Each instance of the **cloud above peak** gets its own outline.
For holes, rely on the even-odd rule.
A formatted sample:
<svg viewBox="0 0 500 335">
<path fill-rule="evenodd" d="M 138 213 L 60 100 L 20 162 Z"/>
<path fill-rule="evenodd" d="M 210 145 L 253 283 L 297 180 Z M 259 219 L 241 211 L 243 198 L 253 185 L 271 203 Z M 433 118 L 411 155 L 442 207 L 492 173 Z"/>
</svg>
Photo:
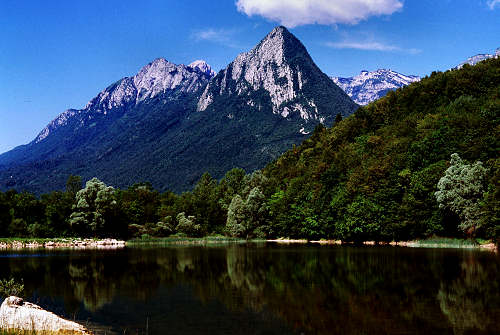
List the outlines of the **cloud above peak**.
<svg viewBox="0 0 500 335">
<path fill-rule="evenodd" d="M 385 15 L 389 15 L 403 8 L 402 0 L 285 0 L 237 0 L 236 4 L 238 11 L 250 16 L 258 15 L 270 20 L 278 22 L 283 25 L 291 28 L 302 25 L 311 24 L 322 24 L 326 25 L 339 24 L 355 24 L 372 16 Z"/>
<path fill-rule="evenodd" d="M 406 53 L 415 55 L 422 52 L 422 50 L 414 48 L 409 49 L 405 49 L 398 46 L 383 43 L 375 41 L 344 41 L 340 42 L 326 42 L 325 45 L 326 46 L 337 49 L 351 49 L 367 51 L 395 52 Z"/>
<path fill-rule="evenodd" d="M 500 0 L 488 0 L 487 3 L 488 7 L 492 10 L 494 10 L 497 5 L 500 7 Z"/>
</svg>

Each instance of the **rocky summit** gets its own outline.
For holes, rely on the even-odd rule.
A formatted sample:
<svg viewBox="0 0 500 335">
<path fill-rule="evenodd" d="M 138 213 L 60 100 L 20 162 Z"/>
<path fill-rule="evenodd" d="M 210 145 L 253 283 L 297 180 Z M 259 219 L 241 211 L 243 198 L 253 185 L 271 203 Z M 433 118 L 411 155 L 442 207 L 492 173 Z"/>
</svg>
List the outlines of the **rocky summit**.
<svg viewBox="0 0 500 335">
<path fill-rule="evenodd" d="M 102 91 L 82 109 L 69 109 L 47 125 L 32 142 L 0 155 L 0 189 L 12 188 L 40 193 L 63 188 L 70 174 L 82 176 L 85 181 L 95 176 L 112 186 L 125 187 L 138 182 L 150 182 L 159 190 L 183 191 L 190 189 L 205 171 L 218 179 L 233 167 L 241 167 L 249 172 L 263 167 L 295 144 L 299 144 L 320 124 L 331 126 L 337 115 L 348 116 L 359 107 L 331 80 L 315 65 L 303 44 L 284 27 L 277 27 L 250 51 L 238 55 L 234 61 L 216 74 L 205 61 L 198 60 L 188 65 L 174 64 L 161 57 L 143 67 L 136 75 L 119 80 Z"/>
</svg>

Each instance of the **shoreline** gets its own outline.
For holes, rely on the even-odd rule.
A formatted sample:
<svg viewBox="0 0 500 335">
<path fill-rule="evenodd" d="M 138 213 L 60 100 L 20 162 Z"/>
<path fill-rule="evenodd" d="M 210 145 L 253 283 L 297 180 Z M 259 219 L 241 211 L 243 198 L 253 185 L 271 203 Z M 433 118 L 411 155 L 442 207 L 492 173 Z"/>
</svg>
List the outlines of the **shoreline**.
<svg viewBox="0 0 500 335">
<path fill-rule="evenodd" d="M 0 250 L 10 250 L 33 249 L 76 249 L 80 250 L 85 249 L 120 249 L 126 247 L 126 242 L 124 241 L 113 239 L 101 239 L 99 240 L 89 239 L 69 238 L 67 239 L 62 238 L 60 239 L 43 239 L 39 240 L 35 239 L 18 240 L 14 239 L 4 241 L 0 240 Z"/>
<path fill-rule="evenodd" d="M 440 242 L 429 240 L 396 241 L 387 242 L 367 241 L 360 242 L 359 245 L 372 246 L 392 246 L 414 248 L 428 248 L 473 249 L 484 250 L 498 252 L 498 246 L 492 242 L 483 244 L 479 244 L 463 243 L 464 240 L 456 239 L 449 239 L 451 242 Z M 268 242 L 283 244 L 309 244 L 307 243 L 325 245 L 356 245 L 355 243 L 340 241 L 342 240 L 316 240 L 294 239 L 271 239 L 265 241 Z M 452 241 L 458 242 L 460 243 L 452 243 Z"/>
<path fill-rule="evenodd" d="M 84 250 L 88 249 L 109 250 L 122 249 L 126 247 L 130 247 L 172 245 L 205 245 L 243 243 L 261 243 L 294 244 L 343 245 L 356 245 L 356 244 L 339 240 L 326 240 L 288 239 L 284 238 L 274 239 L 252 240 L 236 239 L 230 238 L 226 239 L 222 238 L 189 238 L 160 238 L 143 241 L 139 240 L 134 240 L 126 241 L 114 239 L 82 239 L 78 238 L 34 239 L 0 239 L 0 250 L 5 250 L 62 249 Z M 427 240 L 397 241 L 387 242 L 365 241 L 359 243 L 358 245 L 369 246 L 389 246 L 415 248 L 431 248 L 472 249 L 498 252 L 498 246 L 492 242 L 481 244 L 475 244 L 465 240 L 455 239 L 449 239 L 435 240 L 431 239 Z"/>
</svg>

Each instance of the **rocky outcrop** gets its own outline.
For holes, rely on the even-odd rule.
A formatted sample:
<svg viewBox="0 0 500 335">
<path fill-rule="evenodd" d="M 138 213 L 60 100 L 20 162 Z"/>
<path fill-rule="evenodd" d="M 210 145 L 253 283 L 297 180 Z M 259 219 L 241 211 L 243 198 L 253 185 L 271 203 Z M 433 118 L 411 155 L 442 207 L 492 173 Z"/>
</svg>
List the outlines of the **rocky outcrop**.
<svg viewBox="0 0 500 335">
<path fill-rule="evenodd" d="M 239 54 L 234 61 L 221 71 L 209 82 L 198 101 L 197 108 L 199 112 L 205 111 L 212 105 L 216 110 L 226 105 L 234 107 L 232 111 L 243 110 L 248 114 L 261 112 L 269 104 L 273 113 L 289 119 L 294 114 L 303 119 L 296 131 L 305 135 L 312 131 L 319 122 L 330 126 L 338 113 L 345 117 L 350 115 L 357 107 L 337 85 L 333 85 L 328 78 L 314 63 L 311 57 L 302 43 L 284 27 L 280 26 L 274 29 L 256 46 L 252 50 Z M 231 119 L 235 116 L 230 112 L 227 117 Z"/>
<path fill-rule="evenodd" d="M 79 324 L 62 318 L 52 313 L 47 311 L 36 305 L 28 302 L 23 301 L 23 299 L 17 297 L 11 296 L 4 301 L 0 308 L 0 329 L 9 330 L 16 332 L 30 331 L 30 333 L 53 334 L 84 335 L 93 333 L 83 326 Z"/>
</svg>

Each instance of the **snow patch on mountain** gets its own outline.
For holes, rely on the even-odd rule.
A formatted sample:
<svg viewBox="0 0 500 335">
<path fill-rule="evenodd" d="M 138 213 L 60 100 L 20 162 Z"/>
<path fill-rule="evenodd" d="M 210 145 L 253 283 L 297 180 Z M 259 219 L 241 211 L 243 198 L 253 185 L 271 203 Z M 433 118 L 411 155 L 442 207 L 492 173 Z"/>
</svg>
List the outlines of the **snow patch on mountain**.
<svg viewBox="0 0 500 335">
<path fill-rule="evenodd" d="M 378 69 L 378 70 L 369 72 L 369 71 L 364 70 L 357 76 L 345 78 L 341 77 L 331 77 L 332 80 L 341 88 L 359 105 L 365 105 L 386 95 L 389 91 L 394 90 L 420 80 L 420 77 L 411 75 L 406 75 L 387 69 Z"/>
<path fill-rule="evenodd" d="M 482 61 L 493 58 L 499 58 L 500 56 L 500 48 L 497 48 L 494 54 L 478 54 L 468 58 L 468 59 L 452 69 L 460 69 L 466 64 L 473 66 Z"/>
</svg>

